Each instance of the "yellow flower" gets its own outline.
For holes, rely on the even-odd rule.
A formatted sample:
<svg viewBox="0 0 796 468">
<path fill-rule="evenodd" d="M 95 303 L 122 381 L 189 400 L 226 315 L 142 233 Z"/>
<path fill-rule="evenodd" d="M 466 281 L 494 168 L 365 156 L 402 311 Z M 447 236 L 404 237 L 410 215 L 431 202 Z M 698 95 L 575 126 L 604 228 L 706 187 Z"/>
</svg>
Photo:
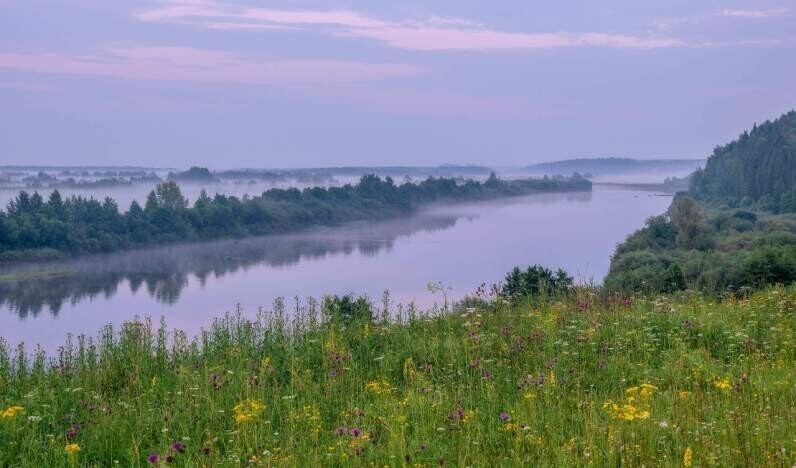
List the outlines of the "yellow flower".
<svg viewBox="0 0 796 468">
<path fill-rule="evenodd" d="M 70 456 L 74 456 L 79 452 L 81 451 L 80 445 L 72 443 L 74 444 L 67 444 L 64 449 L 66 453 Z"/>
<path fill-rule="evenodd" d="M 690 446 L 685 451 L 684 455 L 683 456 L 683 463 L 684 467 L 691 467 L 692 465 L 692 460 L 693 452 Z"/>
<path fill-rule="evenodd" d="M 691 392 L 683 390 L 679 390 L 681 391 L 678 391 L 678 395 L 679 399 L 686 399 L 689 395 L 690 397 Z"/>
<path fill-rule="evenodd" d="M 249 399 L 237 405 L 233 408 L 233 414 L 236 423 L 241 424 L 249 421 L 257 417 L 262 412 L 265 407 L 260 401 Z"/>
<path fill-rule="evenodd" d="M 14 417 L 18 414 L 24 411 L 24 407 L 20 406 L 12 406 L 0 412 L 0 418 L 5 419 L 9 419 Z"/>
<path fill-rule="evenodd" d="M 731 385 L 730 381 L 726 378 L 720 380 L 716 379 L 713 383 L 714 387 L 715 387 L 720 390 L 725 391 L 730 389 L 732 385 Z"/>
<path fill-rule="evenodd" d="M 628 421 L 632 421 L 637 419 L 641 420 L 648 419 L 650 415 L 649 410 L 642 409 L 630 404 L 619 404 L 609 401 L 603 405 L 603 406 L 612 418 Z"/>
<path fill-rule="evenodd" d="M 365 390 L 373 393 L 378 395 L 391 392 L 393 389 L 392 385 L 385 379 L 380 380 L 382 381 L 374 381 L 368 382 L 365 386 Z"/>
</svg>

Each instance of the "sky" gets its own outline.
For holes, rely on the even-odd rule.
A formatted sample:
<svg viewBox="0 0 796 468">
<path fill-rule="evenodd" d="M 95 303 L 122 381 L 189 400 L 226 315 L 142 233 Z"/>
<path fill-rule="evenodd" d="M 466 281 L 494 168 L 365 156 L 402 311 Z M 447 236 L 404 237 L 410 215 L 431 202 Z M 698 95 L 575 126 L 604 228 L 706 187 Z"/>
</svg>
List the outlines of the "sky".
<svg viewBox="0 0 796 468">
<path fill-rule="evenodd" d="M 796 108 L 796 6 L 791 0 L 606 0 L 602 1 L 462 0 L 137 0 L 0 0 L 0 164 L 187 166 L 276 168 L 310 166 L 480 164 L 506 166 L 581 157 L 702 158 L 752 125 Z"/>
</svg>

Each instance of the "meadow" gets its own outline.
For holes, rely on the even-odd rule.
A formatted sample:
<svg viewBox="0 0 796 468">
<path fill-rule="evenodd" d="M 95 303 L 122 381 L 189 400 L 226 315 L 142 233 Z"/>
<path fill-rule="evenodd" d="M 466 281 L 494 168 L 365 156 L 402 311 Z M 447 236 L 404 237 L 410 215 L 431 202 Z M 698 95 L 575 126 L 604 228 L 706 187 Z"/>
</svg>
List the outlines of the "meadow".
<svg viewBox="0 0 796 468">
<path fill-rule="evenodd" d="M 0 466 L 443 466 L 793 466 L 796 461 L 796 287 L 775 287 L 740 298 L 717 298 L 692 292 L 640 297 L 614 297 L 583 287 L 558 297 L 537 297 L 512 304 L 493 297 L 479 297 L 453 313 L 440 309 L 424 314 L 407 311 L 389 319 L 358 302 L 314 304 L 287 314 L 283 304 L 251 321 L 231 313 L 195 339 L 145 320 L 130 322 L 116 331 L 107 326 L 95 340 L 78 336 L 53 356 L 5 349 L 0 353 Z"/>
</svg>

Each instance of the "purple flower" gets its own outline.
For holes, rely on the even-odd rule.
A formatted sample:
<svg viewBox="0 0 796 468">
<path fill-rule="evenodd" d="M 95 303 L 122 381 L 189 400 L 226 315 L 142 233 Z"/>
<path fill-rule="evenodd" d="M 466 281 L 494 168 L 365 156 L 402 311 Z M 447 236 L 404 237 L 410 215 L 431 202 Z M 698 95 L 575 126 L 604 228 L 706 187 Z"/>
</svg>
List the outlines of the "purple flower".
<svg viewBox="0 0 796 468">
<path fill-rule="evenodd" d="M 499 417 L 502 422 L 506 422 L 510 420 L 511 418 L 511 417 L 506 411 L 500 413 Z"/>
<path fill-rule="evenodd" d="M 362 433 L 361 429 L 357 428 L 352 428 L 350 431 L 350 435 L 354 437 L 358 437 L 363 434 Z"/>
<path fill-rule="evenodd" d="M 184 453 L 185 451 L 185 445 L 180 441 L 175 441 L 171 446 L 172 450 L 179 453 Z"/>
<path fill-rule="evenodd" d="M 148 457 L 149 464 L 150 463 L 154 465 L 158 463 L 160 459 L 159 455 L 157 453 L 153 452 Z"/>
<path fill-rule="evenodd" d="M 210 376 L 210 377 L 212 381 L 216 381 L 218 378 L 219 377 L 218 374 L 214 373 L 213 372 Z"/>
<path fill-rule="evenodd" d="M 347 428 L 343 427 L 338 427 L 337 429 L 336 427 L 335 434 L 338 436 L 343 436 L 348 432 Z"/>
</svg>

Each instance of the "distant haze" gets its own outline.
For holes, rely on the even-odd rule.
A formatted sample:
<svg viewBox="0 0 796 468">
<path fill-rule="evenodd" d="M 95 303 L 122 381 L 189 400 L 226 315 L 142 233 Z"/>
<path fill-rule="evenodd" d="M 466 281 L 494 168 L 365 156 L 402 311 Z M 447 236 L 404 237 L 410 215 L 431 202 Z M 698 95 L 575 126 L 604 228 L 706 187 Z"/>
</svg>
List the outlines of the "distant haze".
<svg viewBox="0 0 796 468">
<path fill-rule="evenodd" d="M 706 158 L 715 146 L 732 140 L 746 128 L 796 107 L 796 7 L 791 0 L 681 0 L 556 2 L 444 0 L 437 1 L 309 0 L 80 0 L 4 0 L 0 10 L 0 165 L 22 164 L 71 165 L 125 165 L 186 168 L 194 164 L 218 169 L 238 167 L 301 167 L 466 164 L 512 166 L 583 157 Z"/>
</svg>

